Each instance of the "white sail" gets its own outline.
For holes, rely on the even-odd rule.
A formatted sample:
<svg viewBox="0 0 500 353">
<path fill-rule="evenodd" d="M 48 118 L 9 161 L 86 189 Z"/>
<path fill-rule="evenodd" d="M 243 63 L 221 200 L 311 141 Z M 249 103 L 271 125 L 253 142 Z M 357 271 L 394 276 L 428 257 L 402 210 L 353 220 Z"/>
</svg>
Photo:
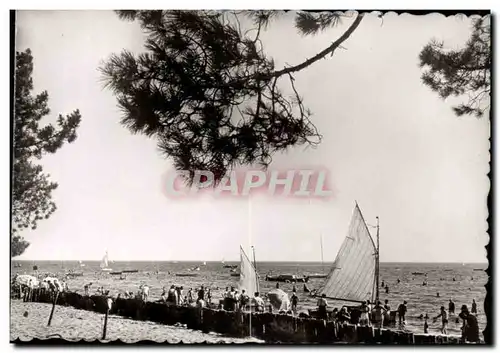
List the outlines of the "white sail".
<svg viewBox="0 0 500 353">
<path fill-rule="evenodd" d="M 242 247 L 240 245 L 240 274 L 239 289 L 240 291 L 244 289 L 249 296 L 253 297 L 255 292 L 258 292 L 258 276 L 256 270 L 254 266 L 247 256 Z"/>
<path fill-rule="evenodd" d="M 107 250 L 101 262 L 100 266 L 102 271 L 108 271 L 112 270 L 108 267 L 108 253 Z"/>
<path fill-rule="evenodd" d="M 371 237 L 358 205 L 356 204 L 347 235 L 338 253 L 332 269 L 324 283 L 323 287 L 318 291 L 318 295 L 325 294 L 328 298 L 349 301 L 360 302 L 373 299 L 375 287 L 376 247 Z"/>
</svg>

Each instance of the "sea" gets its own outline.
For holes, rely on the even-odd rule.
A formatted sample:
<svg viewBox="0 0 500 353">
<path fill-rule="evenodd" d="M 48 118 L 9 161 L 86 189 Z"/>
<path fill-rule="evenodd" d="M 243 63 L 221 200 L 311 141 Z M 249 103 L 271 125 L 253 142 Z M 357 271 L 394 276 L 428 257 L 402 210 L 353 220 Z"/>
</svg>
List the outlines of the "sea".
<svg viewBox="0 0 500 353">
<path fill-rule="evenodd" d="M 461 320 L 457 321 L 461 306 L 466 304 L 470 311 L 472 299 L 476 300 L 478 311 L 477 317 L 481 333 L 486 326 L 486 317 L 484 307 L 488 277 L 486 272 L 487 264 L 437 263 L 380 263 L 380 281 L 389 286 L 389 294 L 380 288 L 380 298 L 382 302 L 387 299 L 392 310 L 396 310 L 398 305 L 406 299 L 408 308 L 406 329 L 416 333 L 423 333 L 424 320 L 418 317 L 426 314 L 431 318 L 428 322 L 429 326 L 429 333 L 439 333 L 441 320 L 433 320 L 443 305 L 448 311 L 448 303 L 451 298 L 455 303 L 455 314 L 449 317 L 448 333 L 460 335 Z M 119 275 L 102 274 L 99 261 L 92 261 L 17 261 L 11 262 L 11 275 L 20 274 L 36 274 L 32 266 L 37 266 L 39 275 L 54 275 L 61 278 L 70 271 L 83 272 L 83 276 L 67 279 L 69 290 L 84 294 L 84 284 L 92 283 L 92 290 L 102 287 L 113 295 L 126 291 L 137 292 L 141 284 L 147 284 L 150 288 L 150 300 L 160 299 L 163 287 L 169 288 L 172 284 L 183 286 L 185 294 L 189 288 L 198 288 L 202 285 L 212 288 L 213 301 L 221 298 L 226 286 L 237 286 L 239 278 L 231 276 L 230 269 L 224 268 L 222 262 L 160 262 L 156 261 L 146 262 L 113 262 L 109 264 L 113 271 L 121 271 L 129 269 L 137 269 L 138 273 L 128 273 L 121 280 Z M 261 279 L 259 284 L 261 293 L 265 293 L 276 287 L 276 282 L 268 282 L 264 280 L 266 274 L 288 274 L 327 273 L 332 264 L 312 262 L 261 262 L 256 265 Z M 316 300 L 303 290 L 303 284 L 297 283 L 296 287 L 299 300 L 298 310 L 304 310 L 315 308 Z M 319 288 L 325 279 L 310 279 L 307 285 L 311 290 Z M 180 277 L 175 274 L 184 273 L 199 266 L 195 277 Z M 280 288 L 291 295 L 293 283 L 279 283 Z M 329 305 L 336 307 L 352 303 L 329 301 Z M 226 265 L 239 265 L 239 262 L 225 262 Z M 422 284 L 427 278 L 427 286 Z"/>
</svg>

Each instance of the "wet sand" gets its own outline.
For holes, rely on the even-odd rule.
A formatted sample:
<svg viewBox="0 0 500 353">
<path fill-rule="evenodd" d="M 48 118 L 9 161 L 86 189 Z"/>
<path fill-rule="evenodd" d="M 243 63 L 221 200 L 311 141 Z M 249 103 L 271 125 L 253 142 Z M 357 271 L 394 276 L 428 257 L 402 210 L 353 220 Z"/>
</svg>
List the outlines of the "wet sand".
<svg viewBox="0 0 500 353">
<path fill-rule="evenodd" d="M 50 328 L 47 324 L 52 305 L 41 303 L 25 303 L 20 300 L 11 300 L 10 335 L 11 342 L 19 337 L 23 342 L 35 338 L 43 339 L 52 338 L 61 338 L 77 341 L 81 339 L 92 341 L 102 338 L 102 333 L 105 315 L 66 307 L 56 306 Z M 215 343 L 231 343 L 264 342 L 253 338 L 242 339 L 225 337 L 215 333 L 206 334 L 201 332 L 179 327 L 162 325 L 146 321 L 136 321 L 117 316 L 109 315 L 108 320 L 106 341 L 113 341 L 119 339 L 127 343 L 131 343 L 143 340 L 150 340 L 163 343 L 166 339 L 169 343 L 200 343 L 204 342 Z M 23 316 L 26 311 L 28 316 Z"/>
</svg>

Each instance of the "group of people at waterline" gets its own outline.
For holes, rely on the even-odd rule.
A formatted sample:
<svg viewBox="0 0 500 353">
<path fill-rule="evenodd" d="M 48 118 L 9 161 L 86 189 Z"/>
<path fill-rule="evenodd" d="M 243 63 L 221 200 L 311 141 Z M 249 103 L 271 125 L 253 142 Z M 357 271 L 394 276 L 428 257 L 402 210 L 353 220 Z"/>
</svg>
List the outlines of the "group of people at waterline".
<svg viewBox="0 0 500 353">
<path fill-rule="evenodd" d="M 268 308 L 272 312 L 274 306 L 270 304 L 266 295 L 262 296 L 258 291 L 251 296 L 243 289 L 239 290 L 233 286 L 225 288 L 218 303 L 214 305 L 212 289 L 202 286 L 196 289 L 190 288 L 185 294 L 183 286 L 172 285 L 168 290 L 164 288 L 159 301 L 168 305 L 195 305 L 200 308 L 210 306 L 229 311 L 245 310 L 250 304 L 255 312 L 264 312 Z M 384 324 L 390 322 L 391 307 L 387 298 L 382 306 L 381 300 L 375 303 L 366 300 L 359 308 L 361 314 L 358 321 L 358 325 L 371 326 L 382 328 Z M 461 310 L 456 319 L 457 324 L 462 319 L 462 331 L 469 341 L 475 341 L 479 339 L 479 334 L 477 320 L 477 304 L 473 298 L 470 313 L 466 304 L 461 306 Z M 326 296 L 322 295 L 317 302 L 318 318 L 326 320 L 332 320 L 342 323 L 351 323 L 351 310 L 344 305 L 341 309 L 335 308 L 328 314 L 328 302 Z M 282 298 L 280 307 L 274 307 L 281 314 L 297 315 L 299 299 L 294 284 L 291 296 Z M 455 303 L 450 299 L 447 312 L 443 306 L 438 314 L 433 319 L 433 323 L 441 318 L 441 333 L 446 335 L 449 320 L 455 313 Z M 399 326 L 405 327 L 408 301 L 403 301 L 396 309 Z M 146 300 L 150 289 L 146 285 L 141 285 L 137 294 L 125 293 L 123 298 L 138 298 Z M 429 333 L 428 314 L 422 315 L 418 318 L 424 321 L 424 333 Z M 106 294 L 102 288 L 98 288 L 98 293 Z M 302 312 L 299 316 L 309 316 Z M 280 287 L 277 282 L 276 289 Z"/>
<path fill-rule="evenodd" d="M 222 294 L 222 298 L 217 305 L 213 303 L 212 289 L 204 286 L 195 289 L 191 288 L 185 293 L 183 286 L 171 285 L 169 289 L 164 288 L 158 301 L 170 305 L 189 305 L 201 308 L 209 306 L 230 311 L 245 310 L 249 305 L 257 312 L 265 312 L 267 307 L 271 312 L 274 306 L 269 304 L 267 296 L 262 297 L 258 291 L 250 295 L 243 289 L 239 290 L 234 287 L 226 287 Z M 361 312 L 357 325 L 372 325 L 380 328 L 384 326 L 384 322 L 389 323 L 391 308 L 387 299 L 383 305 L 380 301 L 373 303 L 366 301 L 358 308 Z M 30 293 L 33 288 L 41 288 L 55 292 L 68 291 L 68 284 L 53 277 L 47 277 L 41 280 L 29 275 L 16 275 L 13 281 L 25 295 Z M 477 321 L 477 305 L 474 299 L 469 312 L 467 305 L 462 305 L 461 310 L 456 319 L 457 324 L 462 319 L 462 332 L 468 341 L 479 341 L 479 331 Z M 340 323 L 351 322 L 351 313 L 348 307 L 344 306 L 339 310 L 335 307 L 329 315 L 327 298 L 323 295 L 317 300 L 317 317 L 326 320 L 330 319 Z M 279 307 L 275 307 L 281 314 L 298 315 L 297 309 L 299 300 L 294 284 L 290 298 L 286 296 L 282 299 Z M 446 335 L 449 321 L 455 314 L 455 303 L 450 299 L 447 312 L 443 305 L 438 313 L 433 319 L 433 323 L 441 318 L 441 333 Z M 118 294 L 117 298 L 134 298 L 147 301 L 149 297 L 149 285 L 141 284 L 137 293 L 125 292 Z M 399 325 L 403 328 L 406 322 L 407 304 L 405 300 L 397 309 Z M 429 333 L 428 314 L 422 315 L 418 318 L 424 320 L 424 332 Z M 99 286 L 94 293 L 109 296 L 109 291 Z M 84 294 L 89 296 L 92 283 L 84 285 Z M 308 316 L 304 312 L 298 316 Z M 275 286 L 279 289 L 279 283 Z"/>
</svg>

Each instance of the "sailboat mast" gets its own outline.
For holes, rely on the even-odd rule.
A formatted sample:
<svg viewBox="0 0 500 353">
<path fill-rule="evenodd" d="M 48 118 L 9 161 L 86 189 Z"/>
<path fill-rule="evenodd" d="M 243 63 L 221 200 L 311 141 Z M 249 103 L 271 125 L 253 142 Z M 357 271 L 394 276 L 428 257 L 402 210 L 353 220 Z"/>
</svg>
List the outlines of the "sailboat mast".
<svg viewBox="0 0 500 353">
<path fill-rule="evenodd" d="M 320 239 L 321 255 L 322 269 L 322 273 L 324 273 L 324 264 L 323 251 L 322 234 L 320 234 Z"/>
<path fill-rule="evenodd" d="M 378 216 L 376 217 L 377 221 L 377 230 L 376 237 L 377 241 L 376 260 L 376 268 L 375 266 L 376 272 L 376 302 L 380 301 L 379 300 L 379 284 L 380 270 L 380 266 L 379 239 L 379 218 Z"/>
<path fill-rule="evenodd" d="M 253 258 L 255 273 L 256 283 L 256 287 L 258 292 L 260 291 L 259 288 L 258 274 L 257 271 L 255 255 L 255 250 L 254 246 L 252 246 Z"/>
</svg>

